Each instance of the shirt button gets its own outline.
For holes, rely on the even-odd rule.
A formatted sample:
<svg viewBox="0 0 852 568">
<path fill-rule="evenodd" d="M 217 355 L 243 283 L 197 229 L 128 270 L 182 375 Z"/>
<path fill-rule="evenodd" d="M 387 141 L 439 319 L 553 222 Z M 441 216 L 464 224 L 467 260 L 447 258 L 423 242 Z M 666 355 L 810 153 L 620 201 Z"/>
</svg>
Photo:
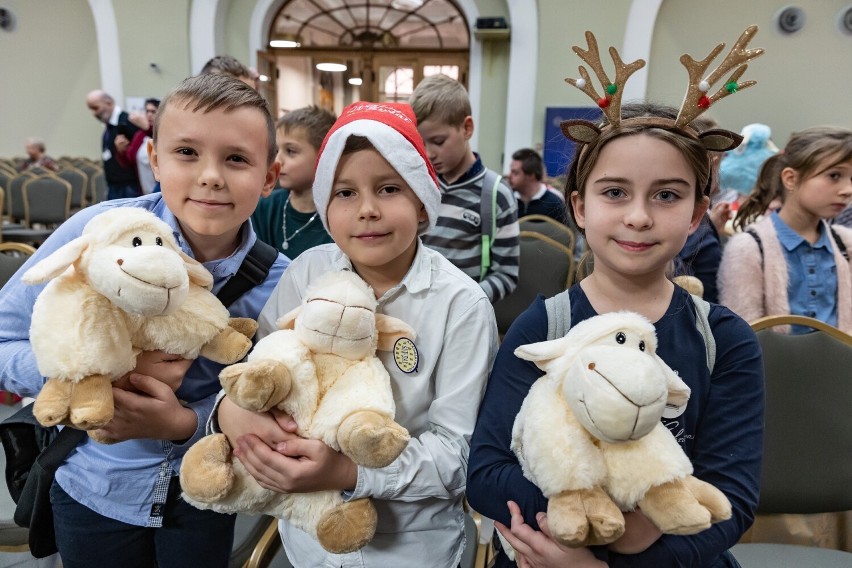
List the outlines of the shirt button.
<svg viewBox="0 0 852 568">
<path fill-rule="evenodd" d="M 811 289 L 810 294 L 812 297 L 817 295 L 817 292 L 814 290 L 812 290 Z"/>
<path fill-rule="evenodd" d="M 813 274 L 815 273 L 815 269 L 813 267 L 809 268 L 809 274 Z"/>
<path fill-rule="evenodd" d="M 815 312 L 811 311 L 807 313 L 808 317 L 815 318 L 816 316 Z"/>
</svg>

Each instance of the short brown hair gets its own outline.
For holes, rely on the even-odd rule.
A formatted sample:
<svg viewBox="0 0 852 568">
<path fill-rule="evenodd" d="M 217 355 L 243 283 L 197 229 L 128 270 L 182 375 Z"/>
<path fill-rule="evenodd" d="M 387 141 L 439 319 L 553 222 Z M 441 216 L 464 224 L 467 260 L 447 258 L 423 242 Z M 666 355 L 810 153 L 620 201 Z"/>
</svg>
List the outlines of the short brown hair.
<svg viewBox="0 0 852 568">
<path fill-rule="evenodd" d="M 417 86 L 409 99 L 409 103 L 412 107 L 418 124 L 430 119 L 445 124 L 457 127 L 462 125 L 467 117 L 471 116 L 472 112 L 468 93 L 460 82 L 446 75 L 438 74 L 424 78 Z"/>
<path fill-rule="evenodd" d="M 242 78 L 251 79 L 252 77 L 251 71 L 237 59 L 228 55 L 220 55 L 212 58 L 205 64 L 199 74 L 221 74 L 228 75 L 234 78 L 238 79 Z"/>
<path fill-rule="evenodd" d="M 512 154 L 512 159 L 520 162 L 523 173 L 527 175 L 533 175 L 539 181 L 541 181 L 543 177 L 543 165 L 541 156 L 534 150 L 529 148 L 523 148 L 516 151 Z"/>
<path fill-rule="evenodd" d="M 276 124 L 276 128 L 283 129 L 285 133 L 292 133 L 294 130 L 301 129 L 304 133 L 309 143 L 313 146 L 315 150 L 319 150 L 325 137 L 334 123 L 336 119 L 335 115 L 327 110 L 315 105 L 299 108 L 287 113 L 280 118 Z"/>
<path fill-rule="evenodd" d="M 183 108 L 196 112 L 200 111 L 205 113 L 222 108 L 225 112 L 245 107 L 255 108 L 262 113 L 267 127 L 268 152 L 267 161 L 268 166 L 274 161 L 277 151 L 274 125 L 265 100 L 257 91 L 241 81 L 227 75 L 208 73 L 187 78 L 164 97 L 160 104 L 155 120 L 153 134 L 154 143 L 156 143 L 160 124 L 170 105 L 183 104 Z"/>
</svg>

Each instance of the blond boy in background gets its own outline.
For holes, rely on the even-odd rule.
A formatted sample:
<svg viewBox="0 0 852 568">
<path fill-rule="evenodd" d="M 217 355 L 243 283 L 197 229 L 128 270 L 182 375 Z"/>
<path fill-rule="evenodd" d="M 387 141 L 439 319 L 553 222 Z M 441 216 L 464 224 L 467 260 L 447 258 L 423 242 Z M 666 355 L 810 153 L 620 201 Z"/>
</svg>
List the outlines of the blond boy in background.
<svg viewBox="0 0 852 568">
<path fill-rule="evenodd" d="M 484 166 L 478 154 L 472 151 L 470 143 L 474 128 L 469 97 L 461 83 L 445 75 L 433 75 L 424 79 L 418 85 L 410 99 L 428 157 L 437 173 L 442 196 L 437 225 L 422 238 L 425 245 L 438 251 L 468 275 L 478 281 L 492 303 L 511 293 L 517 287 L 519 264 L 519 231 L 516 201 L 510 188 L 500 180 L 500 176 Z"/>
</svg>

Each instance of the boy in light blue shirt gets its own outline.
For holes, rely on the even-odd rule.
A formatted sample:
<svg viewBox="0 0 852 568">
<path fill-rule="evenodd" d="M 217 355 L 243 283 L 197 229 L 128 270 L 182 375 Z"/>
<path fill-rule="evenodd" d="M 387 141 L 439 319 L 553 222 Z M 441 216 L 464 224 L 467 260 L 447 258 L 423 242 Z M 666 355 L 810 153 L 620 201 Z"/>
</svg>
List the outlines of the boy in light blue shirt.
<svg viewBox="0 0 852 568">
<path fill-rule="evenodd" d="M 222 366 L 203 359 L 187 361 L 159 352 L 142 353 L 129 380 L 138 393 L 114 388 L 115 416 L 102 432 L 124 442 L 106 446 L 87 439 L 74 450 L 58 470 L 51 491 L 58 550 L 66 568 L 101 566 L 144 567 L 227 566 L 233 538 L 233 517 L 198 510 L 181 501 L 178 477 L 182 457 L 191 444 L 202 436 L 219 388 L 218 374 Z M 181 249 L 204 265 L 213 274 L 215 294 L 237 271 L 257 239 L 248 220 L 260 196 L 269 194 L 278 176 L 274 127 L 265 102 L 254 90 L 231 77 L 207 74 L 186 79 L 162 101 L 149 150 L 152 168 L 163 192 L 132 199 L 107 201 L 85 209 L 63 223 L 0 292 L 0 389 L 27 396 L 36 396 L 46 380 L 39 374 L 28 336 L 33 303 L 44 286 L 27 286 L 19 279 L 25 270 L 80 234 L 86 223 L 97 214 L 116 207 L 139 207 L 151 211 L 170 226 Z M 265 280 L 235 300 L 229 309 L 232 316 L 256 318 L 289 262 L 279 254 Z M 181 382 L 176 393 L 167 385 Z"/>
</svg>

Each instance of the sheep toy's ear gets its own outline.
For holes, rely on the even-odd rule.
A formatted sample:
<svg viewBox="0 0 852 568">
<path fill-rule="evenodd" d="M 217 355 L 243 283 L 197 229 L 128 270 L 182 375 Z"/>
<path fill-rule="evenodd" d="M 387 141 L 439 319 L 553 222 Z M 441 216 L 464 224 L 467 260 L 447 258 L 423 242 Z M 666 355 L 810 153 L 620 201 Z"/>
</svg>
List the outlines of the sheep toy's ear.
<svg viewBox="0 0 852 568">
<path fill-rule="evenodd" d="M 296 320 L 301 310 L 301 305 L 286 314 L 280 317 L 276 322 L 279 330 L 294 329 Z"/>
<path fill-rule="evenodd" d="M 211 289 L 213 284 L 213 278 L 209 271 L 200 263 L 187 255 L 183 251 L 178 251 L 185 265 L 190 281 L 199 286 Z"/>
<path fill-rule="evenodd" d="M 91 242 L 90 236 L 81 236 L 67 243 L 33 266 L 22 276 L 22 281 L 28 284 L 39 284 L 52 279 L 64 272 L 67 268 L 76 262 L 83 254 Z"/>
<path fill-rule="evenodd" d="M 376 326 L 379 336 L 377 349 L 384 351 L 391 351 L 396 341 L 403 338 L 407 338 L 413 341 L 416 337 L 414 330 L 404 322 L 396 318 L 382 314 L 376 314 Z"/>
<path fill-rule="evenodd" d="M 559 358 L 565 355 L 569 350 L 563 338 L 554 340 L 541 342 L 519 346 L 514 352 L 515 356 L 522 359 L 534 362 L 538 368 L 545 372 L 549 372 Z"/>
</svg>

